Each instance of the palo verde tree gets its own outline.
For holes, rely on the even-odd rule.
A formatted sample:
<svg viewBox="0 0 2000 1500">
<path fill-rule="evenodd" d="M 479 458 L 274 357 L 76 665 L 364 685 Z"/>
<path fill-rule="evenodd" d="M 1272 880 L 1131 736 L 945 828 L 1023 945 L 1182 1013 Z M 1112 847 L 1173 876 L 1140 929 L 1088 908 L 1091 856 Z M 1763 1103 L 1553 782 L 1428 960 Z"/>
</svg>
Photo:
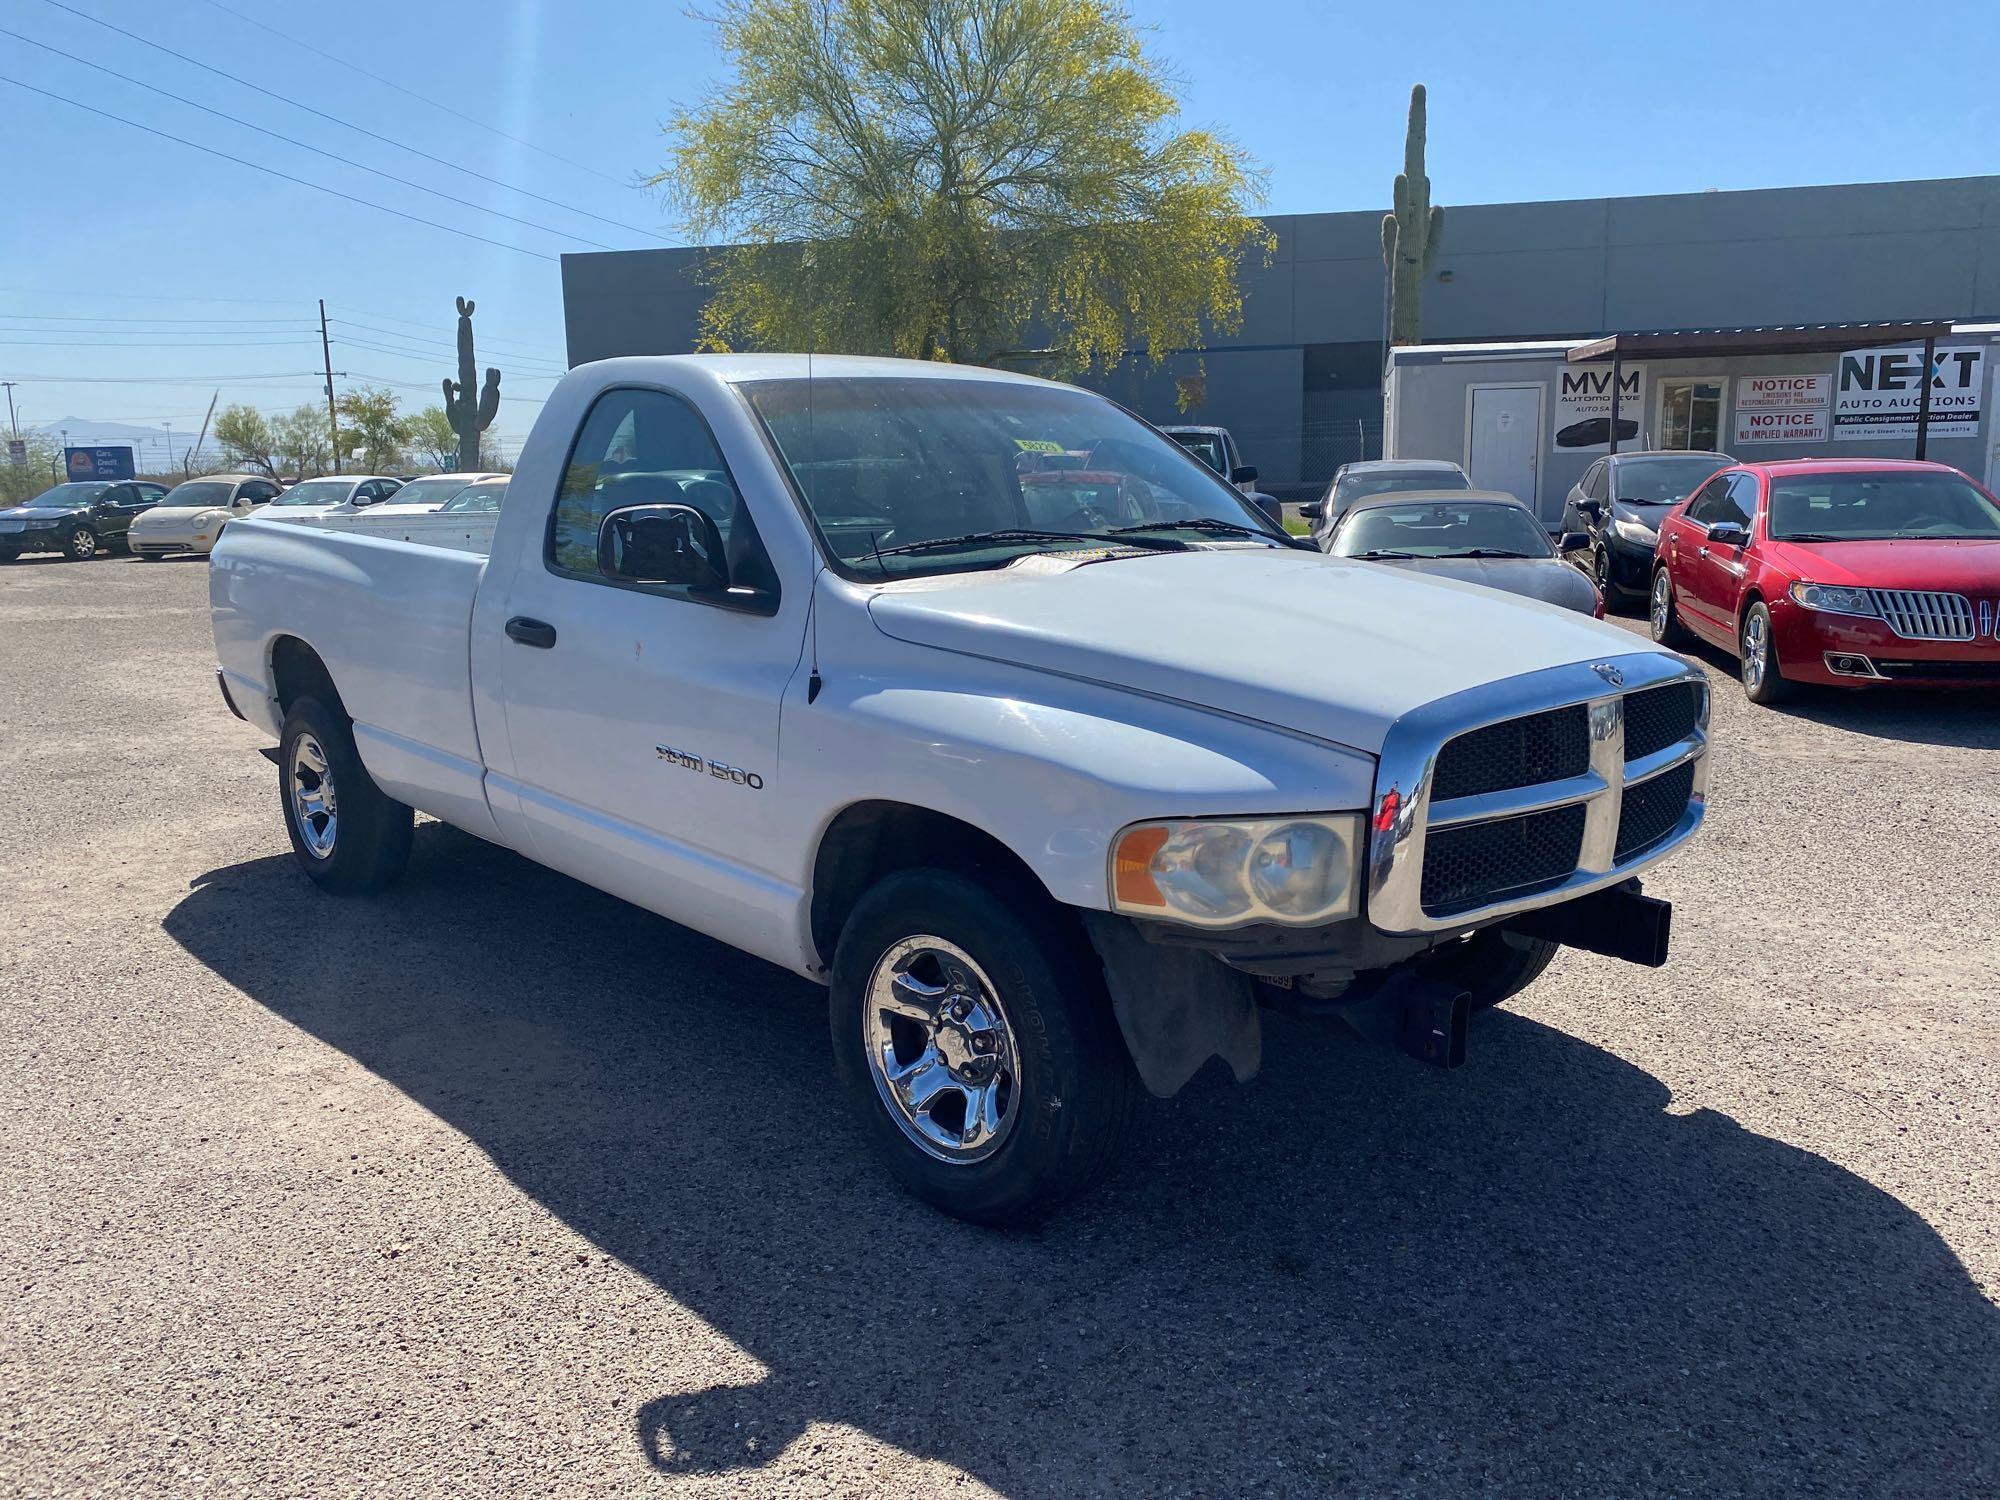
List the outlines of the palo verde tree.
<svg viewBox="0 0 2000 1500">
<path fill-rule="evenodd" d="M 1395 178 L 1392 210 L 1382 220 L 1382 250 L 1390 281 L 1390 341 L 1395 344 L 1414 344 L 1421 340 L 1421 285 L 1435 263 L 1442 235 L 1443 209 L 1430 203 L 1430 180 L 1426 174 L 1427 96 L 1424 84 L 1412 87 L 1406 131 L 1404 170 Z"/>
<path fill-rule="evenodd" d="M 232 404 L 221 411 L 215 419 L 213 435 L 229 462 L 242 468 L 255 470 L 273 476 L 277 474 L 277 442 L 272 426 L 256 408 L 242 404 Z"/>
<path fill-rule="evenodd" d="M 370 472 L 389 473 L 403 465 L 404 447 L 410 438 L 407 423 L 399 414 L 397 397 L 391 392 L 373 387 L 357 387 L 339 395 L 335 405 L 340 421 L 338 440 L 343 457 L 360 460 Z"/>
<path fill-rule="evenodd" d="M 270 424 L 274 454 L 286 474 L 303 479 L 317 477 L 327 472 L 331 462 L 331 450 L 325 410 L 319 404 L 309 402 L 272 419 Z"/>
<path fill-rule="evenodd" d="M 458 467 L 459 439 L 445 410 L 436 405 L 415 412 L 407 421 L 409 442 L 418 460 L 441 471 L 453 470 Z"/>
<path fill-rule="evenodd" d="M 988 363 L 1043 327 L 1063 370 L 1106 367 L 1142 345 L 1155 361 L 1241 324 L 1238 266 L 1246 253 L 1269 254 L 1273 238 L 1246 210 L 1261 199 L 1261 174 L 1224 136 L 1179 126 L 1173 81 L 1145 51 L 1130 17 L 1111 0 L 724 0 L 714 22 L 730 79 L 670 119 L 671 160 L 657 176 L 697 240 L 734 242 L 710 253 L 704 347 L 868 352 Z"/>
</svg>

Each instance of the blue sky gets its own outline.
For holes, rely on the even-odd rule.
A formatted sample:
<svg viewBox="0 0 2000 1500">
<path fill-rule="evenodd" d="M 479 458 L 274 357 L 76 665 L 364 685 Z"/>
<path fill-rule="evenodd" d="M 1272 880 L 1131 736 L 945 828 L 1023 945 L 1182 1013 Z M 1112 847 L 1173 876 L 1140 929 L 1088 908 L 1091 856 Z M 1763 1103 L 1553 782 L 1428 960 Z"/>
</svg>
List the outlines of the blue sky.
<svg viewBox="0 0 2000 1500">
<path fill-rule="evenodd" d="M 335 369 L 396 387 L 412 407 L 434 400 L 450 366 L 455 294 L 475 296 L 482 360 L 503 366 L 502 432 L 523 434 L 563 357 L 558 253 L 677 242 L 664 206 L 633 184 L 663 160 L 659 123 L 674 101 L 693 98 L 718 69 L 710 32 L 673 0 L 348 0 L 337 8 L 254 0 L 61 0 L 4 0 L 0 27 L 423 187 L 403 188 L 0 34 L 0 73 L 63 97 L 49 99 L 0 83 L 0 137 L 9 148 L 0 220 L 0 365 L 30 426 L 67 416 L 197 427 L 211 392 L 274 410 L 318 398 L 316 298 L 335 319 Z M 1430 174 L 1443 204 L 1964 175 L 2000 171 L 2000 5 L 1753 1 L 1586 6 L 1476 0 L 1366 6 L 1295 0 L 1162 0 L 1133 7 L 1158 55 L 1186 80 L 1186 118 L 1230 132 L 1268 168 L 1270 212 L 1383 207 L 1399 160 L 1408 86 L 1430 86 Z M 528 255 L 382 213 L 81 111 L 67 98 L 388 207 L 536 252 Z M 258 28 L 259 21 L 413 89 L 414 98 Z M 93 24 L 80 11 L 247 81 L 238 84 Z M 433 191 L 565 231 L 552 234 L 434 197 Z M 541 196 L 543 202 L 404 151 L 391 141 Z M 288 102 L 293 100 L 388 138 L 373 140 Z"/>
</svg>

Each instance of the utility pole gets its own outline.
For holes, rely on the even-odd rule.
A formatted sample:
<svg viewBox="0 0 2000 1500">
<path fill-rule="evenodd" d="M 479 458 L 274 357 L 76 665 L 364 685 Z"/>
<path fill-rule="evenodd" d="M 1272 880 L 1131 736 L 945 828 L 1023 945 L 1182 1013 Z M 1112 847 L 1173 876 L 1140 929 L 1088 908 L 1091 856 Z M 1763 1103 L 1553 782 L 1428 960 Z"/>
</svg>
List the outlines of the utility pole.
<svg viewBox="0 0 2000 1500">
<path fill-rule="evenodd" d="M 188 451 L 185 477 L 191 479 L 191 464 L 193 453 L 203 445 L 219 396 L 219 387 L 212 396 L 211 402 L 203 421 L 200 435 L 195 446 Z"/>
<path fill-rule="evenodd" d="M 18 382 L 10 381 L 0 382 L 6 389 L 11 437 L 19 438 L 19 428 L 16 416 L 12 392 Z"/>
<path fill-rule="evenodd" d="M 324 298 L 319 300 L 319 308 L 325 378 L 325 389 L 329 422 L 329 434 L 333 472 L 338 475 L 341 471 L 331 363 Z"/>
</svg>

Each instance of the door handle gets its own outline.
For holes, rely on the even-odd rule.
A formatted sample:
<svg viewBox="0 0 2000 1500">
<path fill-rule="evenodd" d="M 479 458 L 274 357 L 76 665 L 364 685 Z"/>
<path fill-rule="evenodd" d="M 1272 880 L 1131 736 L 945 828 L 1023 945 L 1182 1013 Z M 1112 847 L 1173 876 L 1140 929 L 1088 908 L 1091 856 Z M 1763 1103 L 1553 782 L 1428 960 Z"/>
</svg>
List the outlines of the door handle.
<svg viewBox="0 0 2000 1500">
<path fill-rule="evenodd" d="M 505 632 L 509 638 L 522 644 L 542 649 L 550 649 L 556 644 L 557 634 L 555 627 L 542 621 L 522 616 L 515 616 L 506 621 Z"/>
<path fill-rule="evenodd" d="M 1710 549 L 1707 545 L 1703 545 L 1698 550 L 1698 556 L 1705 558 L 1710 555 Z"/>
</svg>

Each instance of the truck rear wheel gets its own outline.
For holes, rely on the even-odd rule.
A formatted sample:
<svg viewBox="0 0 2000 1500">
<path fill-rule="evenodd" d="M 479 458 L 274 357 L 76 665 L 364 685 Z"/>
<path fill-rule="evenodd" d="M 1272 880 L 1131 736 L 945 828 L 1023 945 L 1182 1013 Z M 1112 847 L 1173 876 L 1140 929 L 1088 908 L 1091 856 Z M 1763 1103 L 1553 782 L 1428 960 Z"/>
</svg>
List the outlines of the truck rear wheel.
<svg viewBox="0 0 2000 1500">
<path fill-rule="evenodd" d="M 1466 990 L 1476 1011 L 1495 1006 L 1522 992 L 1540 977 L 1561 947 L 1555 942 L 1522 936 L 1493 926 L 1428 954 L 1419 966 L 1425 976 Z"/>
<path fill-rule="evenodd" d="M 406 865 L 413 836 L 413 809 L 383 794 L 360 761 L 347 717 L 309 696 L 294 701 L 284 720 L 279 752 L 279 791 L 293 851 L 305 873 L 324 889 L 341 896 L 385 890 L 399 879 Z"/>
<path fill-rule="evenodd" d="M 1135 1074 L 1118 1032 L 1097 960 L 1073 925 L 1028 908 L 1033 897 L 1007 898 L 955 872 L 920 870 L 892 875 L 864 895 L 842 932 L 832 969 L 829 1008 L 836 1071 L 878 1154 L 907 1189 L 949 1213 L 978 1223 L 1003 1226 L 1032 1223 L 1111 1172 L 1136 1101 Z"/>
</svg>

